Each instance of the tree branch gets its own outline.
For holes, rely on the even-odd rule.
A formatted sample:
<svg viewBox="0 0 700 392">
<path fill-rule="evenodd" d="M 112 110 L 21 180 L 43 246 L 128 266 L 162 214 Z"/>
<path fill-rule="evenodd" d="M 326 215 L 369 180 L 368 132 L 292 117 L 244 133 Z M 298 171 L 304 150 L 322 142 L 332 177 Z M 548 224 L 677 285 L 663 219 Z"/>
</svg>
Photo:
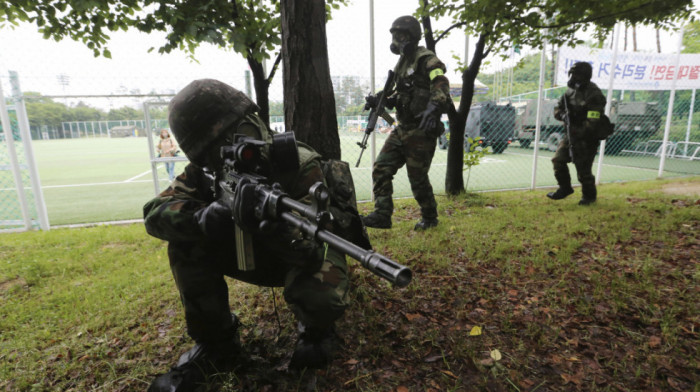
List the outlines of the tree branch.
<svg viewBox="0 0 700 392">
<path fill-rule="evenodd" d="M 461 22 L 451 26 L 440 34 L 435 40 L 435 44 L 436 44 L 444 37 L 448 34 L 450 30 L 467 25 L 467 23 L 465 22 Z"/>
<path fill-rule="evenodd" d="M 268 77 L 267 82 L 270 83 L 274 76 L 278 68 L 282 58 L 281 53 L 282 52 L 278 53 L 273 66 L 270 72 Z"/>
<path fill-rule="evenodd" d="M 614 18 L 620 15 L 633 12 L 651 6 L 658 1 L 652 0 L 652 1 L 624 10 L 603 15 L 596 16 L 592 16 L 584 19 L 577 20 L 565 23 L 554 24 L 550 25 L 528 24 L 525 18 L 517 18 L 521 21 L 526 25 L 533 28 L 558 28 L 575 25 L 584 24 L 608 18 Z"/>
</svg>

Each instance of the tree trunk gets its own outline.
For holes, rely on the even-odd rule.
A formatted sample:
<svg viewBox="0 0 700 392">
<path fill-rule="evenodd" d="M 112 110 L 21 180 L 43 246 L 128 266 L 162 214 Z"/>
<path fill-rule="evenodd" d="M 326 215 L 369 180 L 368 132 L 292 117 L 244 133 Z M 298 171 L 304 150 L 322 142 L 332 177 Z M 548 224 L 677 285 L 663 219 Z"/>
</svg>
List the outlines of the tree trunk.
<svg viewBox="0 0 700 392">
<path fill-rule="evenodd" d="M 335 100 L 330 75 L 326 37 L 326 13 L 324 0 L 282 0 L 281 6 L 282 50 L 284 99 L 285 126 L 287 130 L 293 130 L 297 139 L 311 146 L 325 159 L 341 159 L 341 153 L 337 119 L 335 111 Z"/>
<path fill-rule="evenodd" d="M 436 44 L 433 33 L 432 28 L 431 19 L 429 15 L 429 1 L 425 1 L 423 8 L 423 15 L 425 15 L 421 17 L 421 23 L 423 28 L 424 34 L 424 39 L 426 44 L 426 48 L 435 53 L 437 52 L 435 48 Z"/>
<path fill-rule="evenodd" d="M 456 195 L 465 192 L 463 174 L 464 132 L 474 92 L 474 83 L 485 54 L 484 52 L 487 34 L 481 33 L 477 42 L 472 60 L 469 66 L 462 74 L 462 93 L 458 109 L 449 115 L 450 140 L 448 150 L 445 185 L 445 190 L 448 195 Z"/>
<path fill-rule="evenodd" d="M 256 102 L 260 109 L 258 113 L 265 125 L 269 127 L 269 88 L 270 82 L 264 72 L 263 64 L 254 59 L 252 56 L 248 56 L 247 60 L 252 72 L 254 87 L 256 95 Z"/>
</svg>

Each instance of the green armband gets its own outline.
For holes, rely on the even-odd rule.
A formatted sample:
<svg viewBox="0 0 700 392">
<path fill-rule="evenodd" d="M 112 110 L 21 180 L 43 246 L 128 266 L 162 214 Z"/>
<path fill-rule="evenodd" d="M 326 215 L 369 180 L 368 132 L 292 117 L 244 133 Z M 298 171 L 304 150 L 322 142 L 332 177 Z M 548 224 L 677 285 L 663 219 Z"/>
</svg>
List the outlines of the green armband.
<svg viewBox="0 0 700 392">
<path fill-rule="evenodd" d="M 587 118 L 590 119 L 599 119 L 600 117 L 600 112 L 598 111 L 588 111 L 587 114 Z"/>
<path fill-rule="evenodd" d="M 431 81 L 432 80 L 436 77 L 440 75 L 444 75 L 444 73 L 441 68 L 436 68 L 429 73 L 429 77 Z"/>
</svg>

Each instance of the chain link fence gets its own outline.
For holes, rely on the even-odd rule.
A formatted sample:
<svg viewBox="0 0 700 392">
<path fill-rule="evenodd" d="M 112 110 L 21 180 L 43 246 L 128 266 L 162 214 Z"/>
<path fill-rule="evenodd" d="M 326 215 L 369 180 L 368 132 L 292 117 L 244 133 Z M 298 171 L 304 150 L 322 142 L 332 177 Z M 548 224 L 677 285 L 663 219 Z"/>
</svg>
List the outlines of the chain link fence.
<svg viewBox="0 0 700 392">
<path fill-rule="evenodd" d="M 485 67 L 477 77 L 482 84 L 477 90 L 464 133 L 468 152 L 470 139 L 488 153 L 476 166 L 465 168 L 468 191 L 544 188 L 556 185 L 550 160 L 566 130 L 561 122 L 553 118 L 553 107 L 566 89 L 566 72 L 574 61 L 592 61 L 595 81 L 609 100 L 608 113 L 616 131 L 606 142 L 593 166 L 599 182 L 644 180 L 662 177 L 700 175 L 700 106 L 695 99 L 700 64 L 694 54 L 677 62 L 675 54 L 619 52 L 614 67 L 612 51 L 578 47 L 573 49 L 549 48 L 545 51 L 543 93 L 538 94 L 540 53 L 535 51 L 513 56 L 498 67 Z M 231 52 L 231 59 L 239 68 L 223 63 L 192 64 L 178 67 L 161 66 L 157 71 L 131 67 L 126 74 L 71 74 L 68 86 L 61 60 L 53 73 L 29 70 L 20 74 L 27 91 L 23 97 L 27 106 L 29 129 L 34 143 L 50 224 L 59 225 L 140 218 L 142 204 L 169 184 L 165 163 L 175 162 L 175 172 L 181 172 L 187 162 L 185 157 L 159 158 L 155 150 L 158 129 L 167 128 L 167 103 L 172 95 L 194 79 L 212 77 L 242 89 L 252 84 L 244 62 Z M 358 167 L 359 147 L 368 118 L 361 110 L 365 96 L 385 83 L 370 72 L 369 49 L 369 20 L 347 20 L 340 15 L 330 22 L 340 28 L 328 28 L 329 56 L 336 101 L 342 158 L 350 164 L 359 201 L 372 200 L 372 157 L 378 153 L 393 126 L 381 120 Z M 1 188 L 0 212 L 3 222 L 21 222 L 14 182 L 5 144 L 0 148 Z M 441 136 L 429 173 L 436 195 L 444 194 L 449 134 Z M 378 50 L 374 68 L 382 78 L 398 59 L 388 53 L 390 19 L 375 22 L 378 41 L 387 47 Z M 271 129 L 283 133 L 281 71 L 270 86 Z M 413 197 L 404 168 L 394 176 L 394 197 Z M 464 47 L 462 40 L 437 48 L 437 55 L 445 61 Z M 22 175 L 30 209 L 35 205 L 25 169 Z M 132 49 L 123 55 L 143 64 L 145 54 Z M 56 74 L 62 74 L 60 90 L 46 92 L 37 86 L 56 85 Z M 152 93 L 145 94 L 132 86 L 153 80 Z M 0 54 L 0 83 L 7 83 L 7 69 Z M 361 52 L 349 46 L 347 31 L 354 31 L 353 45 L 363 46 Z M 458 82 L 459 75 L 449 69 L 448 78 Z M 24 152 L 21 143 L 15 142 L 20 155 Z M 453 84 L 453 91 L 459 91 L 459 85 Z M 610 73 L 616 69 L 611 85 Z"/>
</svg>

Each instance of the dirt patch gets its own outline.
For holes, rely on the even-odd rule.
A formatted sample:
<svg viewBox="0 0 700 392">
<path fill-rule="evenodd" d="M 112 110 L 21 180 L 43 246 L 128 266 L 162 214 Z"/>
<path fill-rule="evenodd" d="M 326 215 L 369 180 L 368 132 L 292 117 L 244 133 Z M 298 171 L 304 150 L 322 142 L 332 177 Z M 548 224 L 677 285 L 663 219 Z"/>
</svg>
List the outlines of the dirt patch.
<svg viewBox="0 0 700 392">
<path fill-rule="evenodd" d="M 20 277 L 21 278 L 17 278 L 2 282 L 0 282 L 0 294 L 7 292 L 8 292 L 13 288 L 17 286 L 25 286 L 28 284 L 27 283 L 24 279 Z"/>
<path fill-rule="evenodd" d="M 668 194 L 689 196 L 700 197 L 700 182 L 685 182 L 683 183 L 672 183 L 666 184 L 662 187 L 662 191 Z"/>
</svg>

